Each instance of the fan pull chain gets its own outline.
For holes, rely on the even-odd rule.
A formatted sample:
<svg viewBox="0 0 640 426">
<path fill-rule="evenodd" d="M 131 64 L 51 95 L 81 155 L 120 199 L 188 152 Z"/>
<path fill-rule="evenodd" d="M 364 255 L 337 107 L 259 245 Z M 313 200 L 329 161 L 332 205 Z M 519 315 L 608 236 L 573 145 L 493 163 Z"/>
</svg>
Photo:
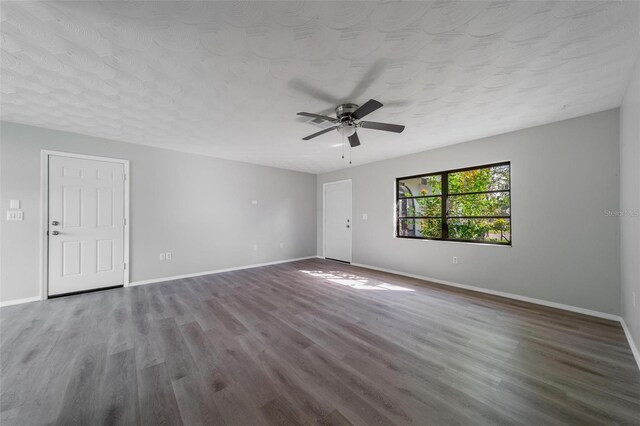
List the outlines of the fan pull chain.
<svg viewBox="0 0 640 426">
<path fill-rule="evenodd" d="M 352 148 L 350 145 L 349 150 L 349 164 L 352 164 L 351 158 Z"/>
<path fill-rule="evenodd" d="M 342 150 L 342 159 L 344 159 L 344 152 L 345 142 L 345 138 L 343 135 Z"/>
</svg>

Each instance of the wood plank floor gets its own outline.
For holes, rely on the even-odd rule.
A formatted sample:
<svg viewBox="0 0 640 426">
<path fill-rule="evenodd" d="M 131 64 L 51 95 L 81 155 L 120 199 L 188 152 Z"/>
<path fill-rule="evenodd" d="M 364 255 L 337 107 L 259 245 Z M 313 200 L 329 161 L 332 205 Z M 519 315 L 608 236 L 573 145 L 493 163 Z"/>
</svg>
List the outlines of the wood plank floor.
<svg viewBox="0 0 640 426">
<path fill-rule="evenodd" d="M 3 308 L 1 314 L 1 372 L 0 421 L 3 425 L 200 424 L 254 425 L 271 424 L 410 424 L 433 425 L 456 424 L 640 424 L 640 375 L 619 323 L 603 320 L 317 259 L 123 289 L 119 289 Z"/>
</svg>

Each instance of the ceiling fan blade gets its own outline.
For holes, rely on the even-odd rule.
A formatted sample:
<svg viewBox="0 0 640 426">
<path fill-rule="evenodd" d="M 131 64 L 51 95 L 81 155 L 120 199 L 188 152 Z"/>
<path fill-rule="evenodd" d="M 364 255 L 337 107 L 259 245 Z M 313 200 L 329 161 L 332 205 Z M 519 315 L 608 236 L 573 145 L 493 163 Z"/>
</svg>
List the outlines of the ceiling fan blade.
<svg viewBox="0 0 640 426">
<path fill-rule="evenodd" d="M 334 123 L 339 123 L 338 119 L 323 115 L 310 113 L 304 112 L 298 112 L 297 115 L 309 117 L 323 120 L 328 121 Z"/>
<path fill-rule="evenodd" d="M 333 130 L 337 129 L 337 126 L 334 126 L 327 128 L 315 133 L 301 139 L 305 140 L 309 140 L 316 137 Z"/>
<path fill-rule="evenodd" d="M 367 90 L 372 84 L 376 82 L 385 71 L 389 64 L 389 60 L 385 59 L 378 59 L 370 66 L 359 82 L 354 88 L 351 92 L 346 98 L 351 100 L 360 98 Z"/>
<path fill-rule="evenodd" d="M 357 133 L 354 133 L 351 137 L 350 135 L 348 139 L 351 147 L 355 147 L 360 145 L 360 141 L 358 136 Z"/>
<path fill-rule="evenodd" d="M 360 119 L 383 106 L 383 104 L 375 100 L 371 99 L 368 101 L 350 115 L 355 119 Z"/>
<path fill-rule="evenodd" d="M 400 125 L 385 123 L 363 121 L 358 124 L 364 128 L 387 131 L 391 132 L 400 133 L 405 129 L 405 125 Z"/>
<path fill-rule="evenodd" d="M 294 89 L 311 97 L 334 105 L 339 103 L 340 99 L 337 98 L 321 89 L 319 89 L 304 81 L 299 79 L 294 79 L 289 82 L 289 86 Z"/>
</svg>

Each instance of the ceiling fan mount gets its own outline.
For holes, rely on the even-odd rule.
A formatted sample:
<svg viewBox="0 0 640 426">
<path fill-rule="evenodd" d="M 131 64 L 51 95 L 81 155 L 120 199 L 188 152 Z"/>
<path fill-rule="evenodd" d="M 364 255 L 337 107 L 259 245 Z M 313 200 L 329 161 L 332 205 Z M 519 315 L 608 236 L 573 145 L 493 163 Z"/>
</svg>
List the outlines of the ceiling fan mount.
<svg viewBox="0 0 640 426">
<path fill-rule="evenodd" d="M 357 132 L 359 127 L 392 132 L 396 133 L 400 133 L 404 130 L 405 126 L 392 124 L 365 121 L 361 121 L 362 118 L 383 106 L 383 104 L 375 100 L 371 99 L 360 106 L 353 103 L 347 103 L 339 105 L 335 108 L 336 118 L 323 115 L 304 112 L 296 113 L 298 115 L 331 122 L 335 125 L 303 138 L 303 140 L 308 140 L 329 132 L 336 129 L 341 135 L 348 138 L 351 147 L 355 147 L 360 145 L 360 141 Z"/>
<path fill-rule="evenodd" d="M 351 114 L 357 110 L 359 106 L 357 104 L 349 103 L 344 103 L 346 104 L 339 105 L 335 108 L 335 112 L 338 119 L 342 121 L 351 119 Z"/>
</svg>

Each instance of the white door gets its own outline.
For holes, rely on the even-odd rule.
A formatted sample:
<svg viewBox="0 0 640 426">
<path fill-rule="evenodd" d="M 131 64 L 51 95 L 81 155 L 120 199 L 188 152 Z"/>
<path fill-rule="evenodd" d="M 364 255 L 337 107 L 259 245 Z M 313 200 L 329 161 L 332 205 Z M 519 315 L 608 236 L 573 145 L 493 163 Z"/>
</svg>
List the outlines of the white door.
<svg viewBox="0 0 640 426">
<path fill-rule="evenodd" d="M 48 295 L 57 295 L 124 284 L 124 234 L 125 230 L 124 193 L 124 164 L 120 163 L 50 155 L 49 159 L 48 254 Z"/>
<path fill-rule="evenodd" d="M 325 258 L 347 262 L 351 262 L 352 240 L 352 189 L 351 180 L 324 184 L 324 204 L 325 226 Z"/>
</svg>

